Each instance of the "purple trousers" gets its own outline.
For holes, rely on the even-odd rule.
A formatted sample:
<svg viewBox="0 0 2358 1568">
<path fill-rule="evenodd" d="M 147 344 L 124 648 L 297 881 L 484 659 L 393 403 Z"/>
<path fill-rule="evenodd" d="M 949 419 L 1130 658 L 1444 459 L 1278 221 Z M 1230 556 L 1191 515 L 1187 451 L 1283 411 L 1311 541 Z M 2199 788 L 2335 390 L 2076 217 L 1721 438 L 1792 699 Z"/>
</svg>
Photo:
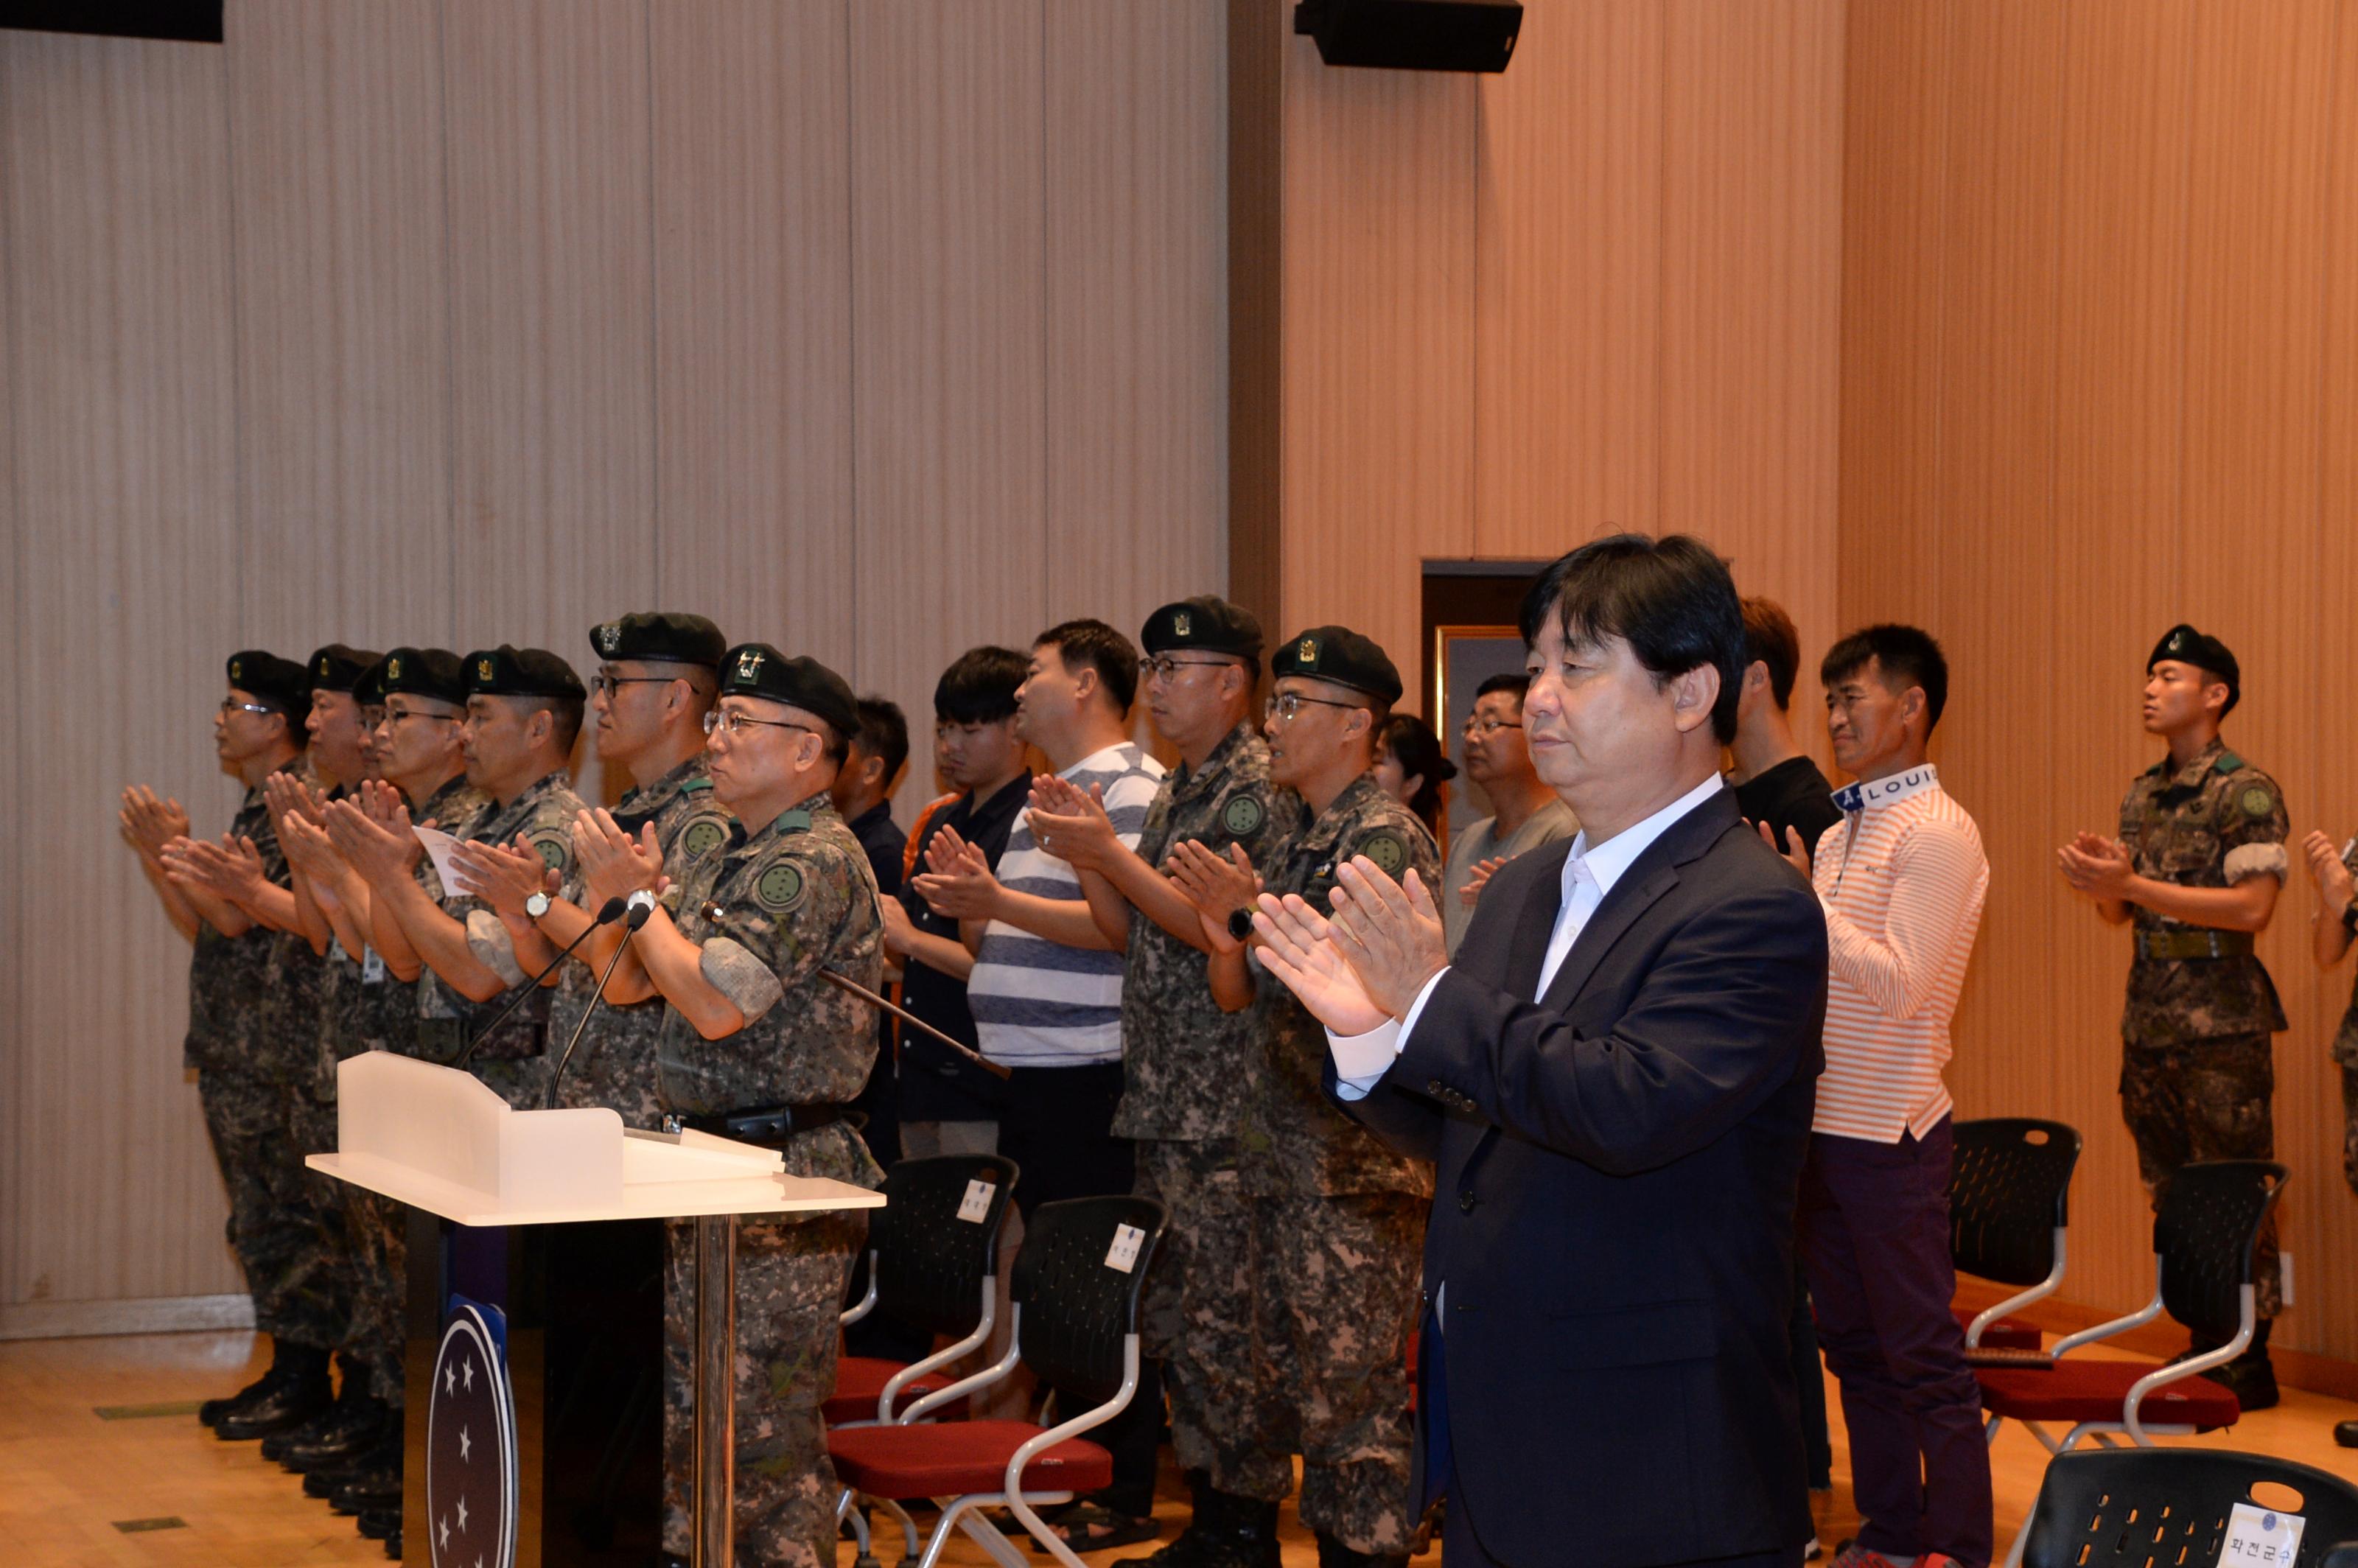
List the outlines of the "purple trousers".
<svg viewBox="0 0 2358 1568">
<path fill-rule="evenodd" d="M 1826 1365 L 1839 1383 L 1863 1545 L 1893 1556 L 1944 1552 L 1967 1568 L 1988 1568 L 1994 1547 L 1992 1487 L 1977 1384 L 1964 1359 L 1962 1328 L 1951 1312 L 1954 1287 L 1947 1197 L 1952 1161 L 1952 1123 L 1945 1118 L 1920 1141 L 1905 1134 L 1898 1144 L 1814 1133 L 1801 1184 L 1797 1228 Z"/>
</svg>

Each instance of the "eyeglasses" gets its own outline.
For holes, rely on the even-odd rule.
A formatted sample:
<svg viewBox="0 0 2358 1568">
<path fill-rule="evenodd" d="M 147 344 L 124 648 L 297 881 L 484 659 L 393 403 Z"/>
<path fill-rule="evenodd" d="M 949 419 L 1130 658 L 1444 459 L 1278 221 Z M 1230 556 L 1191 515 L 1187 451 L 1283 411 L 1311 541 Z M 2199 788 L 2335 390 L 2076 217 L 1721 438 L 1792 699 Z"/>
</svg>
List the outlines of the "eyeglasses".
<svg viewBox="0 0 2358 1568">
<path fill-rule="evenodd" d="M 593 694 L 603 694 L 611 699 L 621 686 L 630 684 L 668 684 L 673 677 L 624 677 L 600 673 L 590 677 L 589 687 Z"/>
<path fill-rule="evenodd" d="M 709 737 L 724 730 L 734 736 L 749 727 L 764 727 L 794 730 L 812 734 L 820 733 L 810 727 L 789 721 L 765 720 L 752 718 L 739 712 L 716 710 L 706 713 L 703 722 L 704 732 Z"/>
<path fill-rule="evenodd" d="M 1280 721 L 1290 722 L 1298 717 L 1303 705 L 1308 704 L 1348 710 L 1364 707 L 1360 704 L 1317 698 L 1296 693 L 1286 693 L 1276 697 L 1271 705 L 1271 711 Z"/>
<path fill-rule="evenodd" d="M 219 704 L 218 712 L 224 718 L 234 712 L 242 711 L 265 716 L 282 711 L 277 708 L 265 705 L 242 701 L 233 698 L 225 698 Z"/>
<path fill-rule="evenodd" d="M 1180 659 L 1166 655 L 1157 655 L 1140 659 L 1138 669 L 1142 679 L 1170 679 L 1176 670 L 1190 667 L 1215 667 L 1230 662 L 1217 659 Z"/>
<path fill-rule="evenodd" d="M 1502 730 L 1519 730 L 1525 727 L 1520 722 L 1498 720 L 1494 719 L 1469 719 L 1461 728 L 1461 734 L 1469 738 L 1486 738 Z"/>
</svg>

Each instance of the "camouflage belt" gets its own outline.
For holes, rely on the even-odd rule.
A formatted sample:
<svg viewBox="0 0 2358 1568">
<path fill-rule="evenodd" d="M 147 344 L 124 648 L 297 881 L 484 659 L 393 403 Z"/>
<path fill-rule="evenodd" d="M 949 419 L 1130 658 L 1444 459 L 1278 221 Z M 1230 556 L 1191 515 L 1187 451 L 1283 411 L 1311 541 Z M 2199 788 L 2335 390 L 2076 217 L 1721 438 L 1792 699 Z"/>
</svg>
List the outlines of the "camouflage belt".
<svg viewBox="0 0 2358 1568">
<path fill-rule="evenodd" d="M 2255 938 L 2252 933 L 2212 929 L 2140 930 L 2134 935 L 2136 957 L 2149 960 L 2202 960 L 2250 955 L 2255 951 Z"/>
</svg>

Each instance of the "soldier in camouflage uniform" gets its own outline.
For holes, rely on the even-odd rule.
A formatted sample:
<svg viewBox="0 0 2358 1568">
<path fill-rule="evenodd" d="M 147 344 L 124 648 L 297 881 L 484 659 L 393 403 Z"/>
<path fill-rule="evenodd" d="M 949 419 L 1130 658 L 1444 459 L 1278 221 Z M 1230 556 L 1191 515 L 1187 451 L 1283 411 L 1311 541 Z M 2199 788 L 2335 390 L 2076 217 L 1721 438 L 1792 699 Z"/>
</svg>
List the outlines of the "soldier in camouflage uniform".
<svg viewBox="0 0 2358 1568">
<path fill-rule="evenodd" d="M 2121 806 L 2118 840 L 2083 832 L 2058 854 L 2061 871 L 2073 888 L 2093 898 L 2107 922 L 2132 925 L 2135 946 L 2123 1022 L 2122 1099 L 2143 1179 L 2158 1206 L 2176 1168 L 2193 1160 L 2273 1158 L 2271 1034 L 2288 1026 L 2276 989 L 2254 949 L 2288 871 L 2287 809 L 2277 781 L 2224 747 L 2218 728 L 2241 696 L 2237 661 L 2218 640 L 2182 624 L 2167 633 L 2152 653 L 2145 693 L 2145 728 L 2169 743 L 2169 754 L 2134 782 Z M 2212 1375 L 2233 1388 L 2246 1409 L 2266 1408 L 2277 1400 L 2266 1343 L 2280 1301 L 2273 1226 L 2262 1235 L 2255 1261 L 2260 1321 L 2251 1349 Z"/>
<path fill-rule="evenodd" d="M 454 1063 L 478 1033 L 514 1002 L 516 1010 L 472 1051 L 468 1068 L 517 1109 L 539 1108 L 554 1065 L 546 1056 L 548 998 L 542 987 L 519 999 L 513 993 L 533 975 L 518 965 L 514 934 L 486 903 L 455 887 L 434 899 L 411 873 L 416 849 L 406 808 L 389 786 L 372 786 L 360 808 L 338 802 L 328 818 L 339 849 L 369 883 L 377 946 L 398 972 L 422 961 L 418 980 L 418 1054 L 428 1060 Z M 502 646 L 466 656 L 467 717 L 460 732 L 469 782 L 490 799 L 456 837 L 523 848 L 564 879 L 574 871 L 570 825 L 582 807 L 565 769 L 583 718 L 586 693 L 570 666 L 553 652 Z"/>
<path fill-rule="evenodd" d="M 1409 1542 L 1410 1426 L 1404 1351 L 1414 1317 L 1431 1168 L 1395 1153 L 1327 1102 L 1319 1085 L 1327 1046 L 1323 1027 L 1278 979 L 1243 963 L 1253 884 L 1238 867 L 1194 844 L 1181 849 L 1182 881 L 1197 900 L 1206 935 L 1227 934 L 1210 974 L 1222 1005 L 1251 1008 L 1262 1056 L 1241 1116 L 1242 1173 L 1252 1228 L 1234 1263 L 1205 1288 L 1235 1292 L 1214 1316 L 1250 1323 L 1251 1359 L 1238 1364 L 1223 1346 L 1206 1422 L 1215 1435 L 1214 1487 L 1263 1501 L 1261 1519 L 1241 1520 L 1220 1563 L 1274 1562 L 1273 1504 L 1291 1488 L 1291 1453 L 1303 1455 L 1301 1516 L 1318 1536 L 1323 1568 L 1405 1563 Z M 1378 644 L 1342 627 L 1318 626 L 1286 643 L 1273 659 L 1274 698 L 1267 726 L 1272 781 L 1302 797 L 1261 878 L 1271 895 L 1296 894 L 1326 914 L 1340 866 L 1361 855 L 1395 881 L 1414 870 L 1428 887 L 1438 885 L 1442 856 L 1420 820 L 1380 790 L 1371 773 L 1374 735 L 1402 689 L 1395 668 Z"/>
<path fill-rule="evenodd" d="M 271 1145 L 284 1138 L 284 1098 L 266 1076 L 254 1070 L 245 1022 L 249 1004 L 261 989 L 273 933 L 213 887 L 181 806 L 141 785 L 125 791 L 121 824 L 169 918 L 192 942 L 189 1026 L 184 1044 L 184 1065 L 196 1071 L 207 1126 L 228 1198 L 227 1238 L 244 1271 L 258 1329 L 274 1336 L 274 1361 L 266 1375 L 229 1399 L 206 1400 L 200 1416 L 209 1425 L 267 1404 L 290 1407 L 304 1420 L 326 1398 L 326 1356 L 281 1335 L 291 1320 L 286 1296 L 302 1238 L 278 1180 L 286 1171 Z M 283 887 L 287 875 L 262 789 L 268 776 L 299 764 L 301 725 L 309 698 L 305 666 L 255 649 L 227 660 L 227 692 L 214 723 L 219 761 L 246 786 L 243 798 L 217 852 L 250 846 L 265 881 Z"/>
<path fill-rule="evenodd" d="M 1105 811 L 1059 777 L 1036 782 L 1031 820 L 1040 841 L 1074 865 L 1102 929 L 1126 954 L 1121 996 L 1124 1087 L 1111 1132 L 1137 1141 L 1137 1191 L 1164 1203 L 1170 1217 L 1147 1284 L 1146 1349 L 1164 1364 L 1174 1445 L 1196 1499 L 1189 1533 L 1145 1561 L 1195 1561 L 1224 1520 L 1254 1511 L 1257 1499 L 1212 1495 L 1215 1441 L 1205 1414 L 1220 1367 L 1250 1364 L 1250 1318 L 1222 1311 L 1238 1297 L 1219 1278 L 1244 1251 L 1252 1212 L 1245 1198 L 1238 1112 L 1262 1065 L 1253 1015 L 1223 1011 L 1211 994 L 1206 959 L 1210 944 L 1194 903 L 1159 870 L 1184 841 L 1265 863 L 1301 803 L 1269 780 L 1268 747 L 1251 723 L 1262 648 L 1261 628 L 1249 612 L 1216 598 L 1197 597 L 1157 609 L 1141 630 L 1143 695 L 1157 729 L 1182 756 L 1148 808 L 1136 851 L 1123 848 Z M 1124 1477 L 1124 1433 L 1110 1431 L 1103 1441 L 1117 1453 L 1116 1487 L 1097 1499 L 1104 1512 L 1068 1515 L 1057 1522 L 1081 1551 L 1150 1538 L 1154 1433 L 1142 1433 L 1141 1475 Z M 1153 1389 L 1144 1382 L 1116 1429 L 1158 1421 Z"/>
<path fill-rule="evenodd" d="M 710 620 L 683 613 L 631 614 L 590 629 L 590 641 L 602 662 L 591 683 L 598 753 L 603 762 L 622 766 L 636 782 L 611 813 L 620 827 L 634 838 L 645 825 L 654 827 L 667 876 L 681 882 L 693 861 L 725 843 L 734 818 L 716 800 L 705 764 L 703 719 L 714 701 L 726 640 Z M 612 1108 L 632 1128 L 655 1128 L 663 1110 L 656 1085 L 655 1045 L 665 1012 L 659 997 L 618 1006 L 611 996 L 590 1013 L 603 968 L 578 960 L 563 965 L 549 1004 L 549 1049 L 560 1056 L 579 1028 L 580 1039 L 556 1086 L 559 1106 Z M 551 896 L 542 897 L 545 868 L 539 855 L 484 839 L 460 847 L 457 858 L 471 892 L 489 901 L 514 937 L 518 965 L 527 973 L 539 972 L 591 924 L 579 870 Z"/>
<path fill-rule="evenodd" d="M 2321 968 L 2331 968 L 2347 953 L 2358 933 L 2358 836 L 2349 839 L 2338 851 L 2323 831 L 2311 831 L 2301 845 L 2318 894 L 2319 907 L 2311 914 L 2312 953 Z M 2331 1041 L 2331 1054 L 2339 1070 L 2345 1120 L 2343 1158 L 2345 1181 L 2358 1193 L 2358 989 L 2353 996 Z M 2343 1421 L 2336 1423 L 2335 1437 L 2342 1447 L 2358 1447 L 2358 1421 Z"/>
<path fill-rule="evenodd" d="M 859 721 L 855 697 L 840 677 L 815 662 L 752 643 L 727 651 L 708 758 L 716 795 L 737 816 L 726 844 L 697 860 L 682 881 L 670 884 L 610 983 L 610 996 L 625 1002 L 660 995 L 665 1009 L 657 1045 L 660 1090 L 671 1121 L 782 1150 L 787 1173 L 881 1186 L 882 1173 L 841 1111 L 865 1081 L 877 1046 L 869 1009 L 817 978 L 823 967 L 872 989 L 882 979 L 882 916 L 869 861 L 827 794 Z M 738 1563 L 825 1568 L 835 1561 L 834 1484 L 819 1410 L 834 1381 L 841 1296 L 866 1224 L 857 1212 L 741 1222 L 737 1267 L 736 1546 Z M 664 1541 L 670 1552 L 688 1548 L 692 1395 L 692 1227 L 675 1225 L 667 1237 Z M 633 838 L 600 810 L 576 827 L 586 895 L 592 903 L 665 885 L 664 857 L 652 822 Z M 608 926 L 584 946 L 590 962 L 601 963 L 623 936 Z M 773 1131 L 748 1131 L 745 1118 L 767 1118 Z"/>
</svg>

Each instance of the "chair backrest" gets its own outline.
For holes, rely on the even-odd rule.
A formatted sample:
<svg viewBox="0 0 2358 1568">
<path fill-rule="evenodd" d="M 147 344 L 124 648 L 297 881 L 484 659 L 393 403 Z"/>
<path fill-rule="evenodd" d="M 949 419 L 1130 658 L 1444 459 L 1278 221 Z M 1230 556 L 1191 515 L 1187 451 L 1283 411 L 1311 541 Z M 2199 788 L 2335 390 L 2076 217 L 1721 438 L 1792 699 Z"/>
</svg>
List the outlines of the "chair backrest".
<svg viewBox="0 0 2358 1568">
<path fill-rule="evenodd" d="M 2318 1568 L 2336 1545 L 2358 1537 L 2358 1486 L 2311 1466 L 2266 1456 L 2210 1449 L 2129 1449 L 2068 1452 L 2050 1462 L 2029 1524 L 2022 1559 L 2025 1568 L 2147 1568 L 2217 1563 L 2232 1509 L 2238 1502 L 2253 1502 L 2253 1487 L 2267 1481 L 2299 1494 L 2298 1506 L 2275 1498 L 2256 1499 L 2257 1505 L 2300 1515 L 2305 1522 L 2296 1568 Z"/>
<path fill-rule="evenodd" d="M 883 1187 L 887 1205 L 871 1218 L 871 1245 L 877 1254 L 878 1305 L 892 1318 L 924 1332 L 960 1338 L 975 1330 L 980 1317 L 981 1282 L 995 1274 L 998 1242 L 1010 1195 L 1020 1173 L 1014 1162 L 994 1154 L 952 1154 L 900 1161 L 888 1171 Z M 960 1217 L 972 1183 L 990 1188 L 978 1217 Z"/>
<path fill-rule="evenodd" d="M 1950 1203 L 1952 1257 L 1957 1270 L 2000 1282 L 2027 1286 L 2047 1279 L 2054 1265 L 2054 1231 L 2067 1225 L 2067 1194 L 2082 1142 L 2076 1130 L 2061 1122 L 2014 1118 L 1996 1118 L 1957 1122 L 1952 1127 L 1954 1152 Z"/>
<path fill-rule="evenodd" d="M 1124 1374 L 1123 1337 L 1138 1330 L 1141 1288 L 1167 1217 L 1164 1206 L 1154 1199 L 1120 1195 L 1043 1203 L 1029 1215 L 1012 1274 L 1011 1297 L 1019 1309 L 1022 1359 L 1038 1379 L 1083 1405 L 1099 1405 L 1119 1391 Z M 1122 1241 L 1133 1241 L 1135 1251 L 1125 1266 L 1114 1249 Z"/>
<path fill-rule="evenodd" d="M 2171 1316 L 2197 1333 L 2223 1343 L 2234 1336 L 2241 1324 L 2240 1286 L 2252 1281 L 2255 1245 L 2264 1222 L 2289 1173 L 2284 1164 L 2261 1161 L 2216 1161 L 2188 1163 L 2171 1174 L 2154 1223 L 2154 1249 L 2160 1260 L 2163 1303 Z"/>
</svg>

